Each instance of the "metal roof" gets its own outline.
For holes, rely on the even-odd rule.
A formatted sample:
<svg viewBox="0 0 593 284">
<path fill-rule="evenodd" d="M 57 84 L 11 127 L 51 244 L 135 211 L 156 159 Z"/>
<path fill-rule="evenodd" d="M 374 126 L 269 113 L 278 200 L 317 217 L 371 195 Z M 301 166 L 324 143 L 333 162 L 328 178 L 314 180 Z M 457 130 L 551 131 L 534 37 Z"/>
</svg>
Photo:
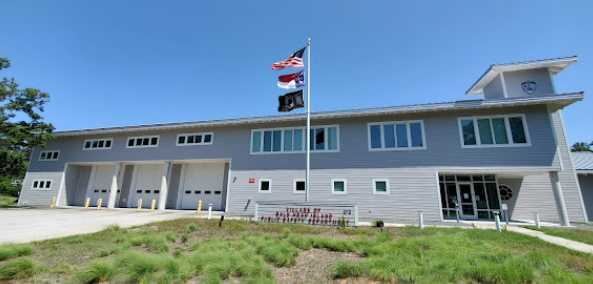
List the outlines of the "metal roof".
<svg viewBox="0 0 593 284">
<path fill-rule="evenodd" d="M 496 108 L 514 106 L 521 106 L 541 104 L 550 104 L 561 108 L 583 99 L 583 92 L 582 92 L 555 95 L 534 97 L 518 98 L 510 98 L 494 100 L 468 100 L 437 103 L 371 108 L 344 110 L 339 111 L 315 112 L 311 113 L 311 119 L 316 120 L 325 119 L 346 118 L 415 113 L 424 113 L 429 112 Z M 210 127 L 265 123 L 270 123 L 303 121 L 307 117 L 302 113 L 299 114 L 255 117 L 189 122 L 169 123 L 115 127 L 103 128 L 57 131 L 53 134 L 58 137 L 86 135 L 115 134 L 114 133 L 147 131 L 201 127 Z"/>
<path fill-rule="evenodd" d="M 577 56 L 572 56 L 568 57 L 554 58 L 549 59 L 535 60 L 501 64 L 494 64 L 490 66 L 470 88 L 466 92 L 467 95 L 475 95 L 480 93 L 484 87 L 498 75 L 503 72 L 516 71 L 540 68 L 547 68 L 551 71 L 551 75 L 555 75 L 570 65 L 577 61 Z"/>
<path fill-rule="evenodd" d="M 574 168 L 578 171 L 593 171 L 593 152 L 571 152 L 572 162 L 573 160 Z"/>
</svg>

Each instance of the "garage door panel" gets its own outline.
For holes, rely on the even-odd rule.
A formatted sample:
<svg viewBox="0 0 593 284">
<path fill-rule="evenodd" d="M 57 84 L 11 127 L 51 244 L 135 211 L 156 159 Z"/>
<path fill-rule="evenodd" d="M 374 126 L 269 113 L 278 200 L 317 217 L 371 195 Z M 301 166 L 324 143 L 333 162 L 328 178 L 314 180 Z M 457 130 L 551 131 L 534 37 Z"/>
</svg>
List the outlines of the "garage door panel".
<svg viewBox="0 0 593 284">
<path fill-rule="evenodd" d="M 153 199 L 158 200 L 160 193 L 160 181 L 162 169 L 162 165 L 134 165 L 134 171 L 132 185 L 130 192 L 130 196 L 128 204 L 129 207 L 136 207 L 139 199 L 142 199 L 142 208 L 150 208 Z"/>
<path fill-rule="evenodd" d="M 109 191 L 111 186 L 111 182 L 114 168 L 114 166 L 108 165 L 96 165 L 92 167 L 86 198 L 90 198 L 91 206 L 96 206 L 98 199 L 102 199 L 102 206 L 107 206 L 109 195 Z"/>
<path fill-rule="evenodd" d="M 180 195 L 179 206 L 182 209 L 197 209 L 198 200 L 202 200 L 204 210 L 211 204 L 214 210 L 221 210 L 224 185 L 225 163 L 196 163 L 194 164 L 185 164 L 182 173 L 182 179 L 179 190 Z"/>
</svg>

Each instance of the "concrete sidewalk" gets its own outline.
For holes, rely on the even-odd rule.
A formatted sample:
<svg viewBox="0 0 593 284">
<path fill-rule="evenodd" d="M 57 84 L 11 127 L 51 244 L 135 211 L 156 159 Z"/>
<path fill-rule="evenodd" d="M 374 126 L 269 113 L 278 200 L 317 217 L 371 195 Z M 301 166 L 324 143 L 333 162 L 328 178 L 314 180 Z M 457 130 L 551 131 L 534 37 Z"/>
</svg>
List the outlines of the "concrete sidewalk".
<svg viewBox="0 0 593 284">
<path fill-rule="evenodd" d="M 117 225 L 121 227 L 130 227 L 160 221 L 171 220 L 181 218 L 189 218 L 197 216 L 195 211 L 168 211 L 162 212 L 145 210 L 115 209 L 103 209 L 99 210 L 91 208 L 87 209 L 81 208 L 37 209 L 14 208 L 12 209 L 0 209 L 0 244 L 7 243 L 23 243 L 81 234 L 93 233 L 104 229 L 110 225 Z"/>
<path fill-rule="evenodd" d="M 559 237 L 548 235 L 542 232 L 521 227 L 509 226 L 507 231 L 509 231 L 529 236 L 538 238 L 549 243 L 550 243 L 570 249 L 581 252 L 593 254 L 593 246 L 588 244 L 583 243 Z"/>
</svg>

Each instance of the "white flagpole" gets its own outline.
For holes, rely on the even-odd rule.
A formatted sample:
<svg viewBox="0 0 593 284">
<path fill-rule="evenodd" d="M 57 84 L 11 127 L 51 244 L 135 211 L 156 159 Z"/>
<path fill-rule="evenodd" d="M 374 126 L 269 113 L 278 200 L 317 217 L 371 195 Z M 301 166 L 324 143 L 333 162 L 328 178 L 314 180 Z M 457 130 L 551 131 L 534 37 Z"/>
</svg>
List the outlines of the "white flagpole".
<svg viewBox="0 0 593 284">
<path fill-rule="evenodd" d="M 305 198 L 305 202 L 309 202 L 310 177 L 310 153 L 311 129 L 310 115 L 311 109 L 311 75 L 311 38 L 307 38 L 307 79 L 306 83 L 307 87 L 307 99 L 306 122 L 306 133 L 307 131 L 306 140 L 306 167 Z"/>
</svg>

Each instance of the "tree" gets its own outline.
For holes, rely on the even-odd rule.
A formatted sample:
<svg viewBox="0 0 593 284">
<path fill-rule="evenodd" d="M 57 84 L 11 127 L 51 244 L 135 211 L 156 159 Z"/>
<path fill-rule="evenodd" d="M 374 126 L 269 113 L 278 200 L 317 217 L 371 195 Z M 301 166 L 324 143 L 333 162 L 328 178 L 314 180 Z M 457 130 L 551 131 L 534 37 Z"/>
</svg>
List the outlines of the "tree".
<svg viewBox="0 0 593 284">
<path fill-rule="evenodd" d="M 573 143 L 571 150 L 573 152 L 593 152 L 593 151 L 591 148 L 592 142 L 591 144 L 583 142 L 578 142 L 574 144 Z"/>
<path fill-rule="evenodd" d="M 31 88 L 20 89 L 14 78 L 3 78 L 0 82 L 0 192 L 13 191 L 15 187 L 13 181 L 22 179 L 26 171 L 28 159 L 33 148 L 36 147 L 43 147 L 52 137 L 52 133 L 54 128 L 50 123 L 44 122 L 43 118 L 41 114 L 44 110 L 44 105 L 48 102 L 49 98 L 48 94 L 37 89 Z M 0 57 L 0 71 L 10 67 L 10 60 Z M 11 189 L 9 185 L 13 185 Z"/>
</svg>

